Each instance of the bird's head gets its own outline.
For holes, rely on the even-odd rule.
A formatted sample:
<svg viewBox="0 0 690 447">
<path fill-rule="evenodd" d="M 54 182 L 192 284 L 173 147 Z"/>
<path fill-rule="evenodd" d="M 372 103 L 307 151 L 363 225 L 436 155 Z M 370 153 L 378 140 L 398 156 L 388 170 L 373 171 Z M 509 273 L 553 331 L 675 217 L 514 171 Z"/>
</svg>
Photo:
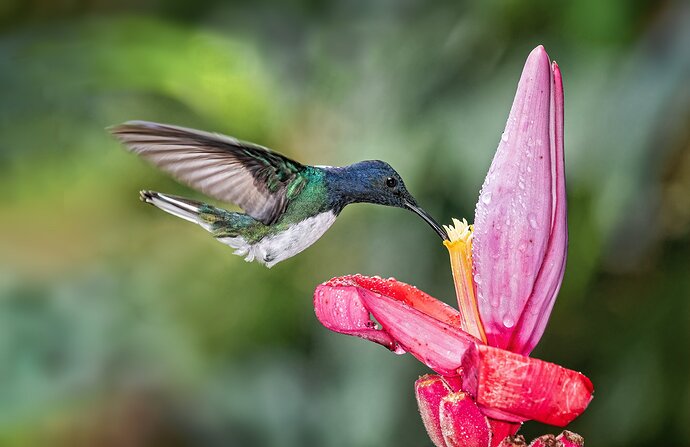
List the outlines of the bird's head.
<svg viewBox="0 0 690 447">
<path fill-rule="evenodd" d="M 364 202 L 397 207 L 410 210 L 417 214 L 433 228 L 441 238 L 447 239 L 447 234 L 433 218 L 417 204 L 416 200 L 408 191 L 401 177 L 388 163 L 378 160 L 367 160 L 346 167 L 348 188 L 351 195 L 350 202 Z"/>
</svg>

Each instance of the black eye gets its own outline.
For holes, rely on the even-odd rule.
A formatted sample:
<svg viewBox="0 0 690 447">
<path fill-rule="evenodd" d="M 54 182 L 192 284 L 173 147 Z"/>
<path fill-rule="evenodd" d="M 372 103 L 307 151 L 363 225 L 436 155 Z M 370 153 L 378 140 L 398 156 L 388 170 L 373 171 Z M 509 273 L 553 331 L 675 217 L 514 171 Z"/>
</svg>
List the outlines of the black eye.
<svg viewBox="0 0 690 447">
<path fill-rule="evenodd" d="M 390 188 L 394 188 L 396 185 L 397 187 L 397 181 L 396 179 L 392 177 L 388 177 L 386 180 L 386 185 Z"/>
</svg>

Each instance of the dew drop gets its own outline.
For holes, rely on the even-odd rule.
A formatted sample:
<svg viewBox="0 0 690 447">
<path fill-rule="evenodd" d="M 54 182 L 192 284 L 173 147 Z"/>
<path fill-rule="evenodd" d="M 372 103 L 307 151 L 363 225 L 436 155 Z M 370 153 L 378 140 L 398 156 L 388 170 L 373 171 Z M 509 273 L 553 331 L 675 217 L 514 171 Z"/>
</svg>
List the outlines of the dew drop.
<svg viewBox="0 0 690 447">
<path fill-rule="evenodd" d="M 481 195 L 481 201 L 485 204 L 490 204 L 491 200 L 492 193 L 491 192 L 487 192 Z"/>
<path fill-rule="evenodd" d="M 474 276 L 474 280 L 477 285 L 479 285 L 483 282 L 481 282 L 481 278 L 479 274 L 475 274 Z"/>
<path fill-rule="evenodd" d="M 536 215 L 532 213 L 531 212 L 528 216 L 528 220 L 530 225 L 533 229 L 537 229 L 538 227 L 538 223 L 536 217 Z"/>
<path fill-rule="evenodd" d="M 500 300 L 496 297 L 495 297 L 490 300 L 490 303 L 493 308 L 498 308 L 500 303 Z"/>
<path fill-rule="evenodd" d="M 508 136 L 506 132 L 503 132 L 501 136 L 501 140 L 504 142 L 507 142 L 508 140 Z"/>
<path fill-rule="evenodd" d="M 524 182 L 520 181 L 519 183 L 518 181 L 518 187 L 522 190 L 526 189 L 525 188 L 525 186 Z"/>
<path fill-rule="evenodd" d="M 406 353 L 405 349 L 399 345 L 398 346 L 396 343 L 394 351 L 392 352 L 398 355 L 401 355 Z"/>
<path fill-rule="evenodd" d="M 503 325 L 507 328 L 511 328 L 513 327 L 515 323 L 514 320 L 509 317 L 505 317 L 503 320 Z"/>
</svg>

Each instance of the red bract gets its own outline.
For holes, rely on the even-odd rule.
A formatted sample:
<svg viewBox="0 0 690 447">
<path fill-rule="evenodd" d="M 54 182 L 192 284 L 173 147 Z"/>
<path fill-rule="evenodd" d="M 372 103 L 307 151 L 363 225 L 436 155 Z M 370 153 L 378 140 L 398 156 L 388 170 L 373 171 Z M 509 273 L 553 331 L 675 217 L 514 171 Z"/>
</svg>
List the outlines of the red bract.
<svg viewBox="0 0 690 447">
<path fill-rule="evenodd" d="M 565 426 L 585 410 L 591 399 L 593 388 L 590 380 L 580 373 L 553 364 L 500 349 L 476 344 L 465 354 L 463 366 L 463 388 L 474 396 L 477 403 L 487 415 L 498 419 L 520 421 L 530 419 L 557 426 Z M 561 391 L 554 394 L 554 390 Z M 526 394 L 530 399 L 525 399 Z"/>
<path fill-rule="evenodd" d="M 316 315 L 323 325 L 334 331 L 374 341 L 399 354 L 409 352 L 441 376 L 426 376 L 416 382 L 415 389 L 421 415 L 430 437 L 436 446 L 495 446 L 518 430 L 523 420 L 535 420 L 563 427 L 584 411 L 592 396 L 592 384 L 584 375 L 557 365 L 527 357 L 542 335 L 563 277 L 567 244 L 565 180 L 563 160 L 563 96 L 560 72 L 556 64 L 551 65 L 544 48 L 538 47 L 528 56 L 506 127 L 477 203 L 474 226 L 454 219 L 454 225 L 446 228 L 450 240 L 444 242 L 449 251 L 459 311 L 413 287 L 395 280 L 353 275 L 334 279 L 317 287 L 314 297 Z"/>
</svg>

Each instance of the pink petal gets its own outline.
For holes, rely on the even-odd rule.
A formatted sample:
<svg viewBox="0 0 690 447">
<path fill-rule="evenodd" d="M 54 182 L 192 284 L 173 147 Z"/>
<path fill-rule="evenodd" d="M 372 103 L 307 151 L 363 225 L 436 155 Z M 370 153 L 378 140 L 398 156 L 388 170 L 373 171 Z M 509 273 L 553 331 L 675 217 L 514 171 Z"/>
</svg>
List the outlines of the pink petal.
<svg viewBox="0 0 690 447">
<path fill-rule="evenodd" d="M 442 400 L 440 406 L 440 422 L 444 439 L 448 447 L 489 447 L 491 439 L 491 433 L 489 424 L 487 419 L 477 406 L 467 394 L 462 392 L 448 394 Z"/>
<path fill-rule="evenodd" d="M 440 415 L 439 410 L 442 399 L 452 392 L 451 390 L 440 376 L 432 375 L 426 375 L 419 378 L 415 383 L 415 392 L 421 417 L 428 434 L 430 438 L 436 447 L 448 447 L 443 438 L 440 421 Z"/>
<path fill-rule="evenodd" d="M 398 351 L 398 346 L 394 339 L 385 331 L 377 327 L 370 317 L 369 311 L 365 308 L 354 285 L 336 287 L 323 284 L 317 287 L 314 296 L 314 305 L 316 316 L 325 327 L 333 331 L 366 339 L 382 345 L 393 351 Z M 400 350 L 399 354 L 405 352 Z"/>
<path fill-rule="evenodd" d="M 488 418 L 491 427 L 492 437 L 491 447 L 497 446 L 507 437 L 515 435 L 520 428 L 522 424 L 520 423 L 509 422 Z"/>
<path fill-rule="evenodd" d="M 562 120 L 552 119 L 552 75 L 549 57 L 540 45 L 528 56 L 504 133 L 481 191 L 475 214 L 473 256 L 477 294 L 482 320 L 489 345 L 528 354 L 534 344 L 523 344 L 531 339 L 537 325 L 543 330 L 545 310 L 551 306 L 543 302 L 553 297 L 562 276 L 560 265 L 564 256 L 564 238 L 561 233 L 552 237 L 553 229 L 559 215 L 554 204 L 561 196 L 553 190 L 563 182 L 558 170 L 559 153 L 562 167 L 562 144 L 556 144 L 555 129 L 560 129 L 562 138 Z M 565 201 L 559 209 L 565 214 Z M 535 288 L 539 275 L 544 278 Z M 555 226 L 561 229 L 561 221 Z"/>
<path fill-rule="evenodd" d="M 541 269 L 536 280 L 532 294 L 526 304 L 522 315 L 508 349 L 525 355 L 529 354 L 539 341 L 544 331 L 563 279 L 567 254 L 568 235 L 567 224 L 567 206 L 564 164 L 563 129 L 564 111 L 562 78 L 558 65 L 554 62 L 552 66 L 553 71 L 551 129 L 552 139 L 552 162 L 553 170 L 552 174 L 554 195 L 554 219 L 546 253 Z"/>
<path fill-rule="evenodd" d="M 556 437 L 557 440 L 561 442 L 563 447 L 584 447 L 584 438 L 577 434 L 567 430 L 564 430 L 561 434 Z"/>
<path fill-rule="evenodd" d="M 463 376 L 463 389 L 473 395 L 477 403 L 488 417 L 509 421 L 534 420 L 552 425 L 565 426 L 582 413 L 592 399 L 593 388 L 589 379 L 580 373 L 543 361 L 496 348 L 477 344 L 468 350 L 462 364 Z"/>
<path fill-rule="evenodd" d="M 441 375 L 456 376 L 465 350 L 478 340 L 458 328 L 459 314 L 455 309 L 406 284 L 393 280 L 354 275 L 334 279 L 321 285 L 316 289 L 314 297 L 315 313 L 322 324 L 333 331 L 361 337 L 383 345 L 398 353 L 409 352 Z M 379 323 L 379 329 L 369 315 Z"/>
<path fill-rule="evenodd" d="M 355 282 L 357 285 L 374 293 L 383 295 L 402 302 L 432 317 L 449 325 L 460 327 L 460 315 L 457 310 L 441 301 L 434 298 L 414 286 L 398 281 L 392 278 L 384 279 L 376 276 L 372 277 L 357 274 L 333 279 L 329 282 L 342 280 Z"/>
</svg>

